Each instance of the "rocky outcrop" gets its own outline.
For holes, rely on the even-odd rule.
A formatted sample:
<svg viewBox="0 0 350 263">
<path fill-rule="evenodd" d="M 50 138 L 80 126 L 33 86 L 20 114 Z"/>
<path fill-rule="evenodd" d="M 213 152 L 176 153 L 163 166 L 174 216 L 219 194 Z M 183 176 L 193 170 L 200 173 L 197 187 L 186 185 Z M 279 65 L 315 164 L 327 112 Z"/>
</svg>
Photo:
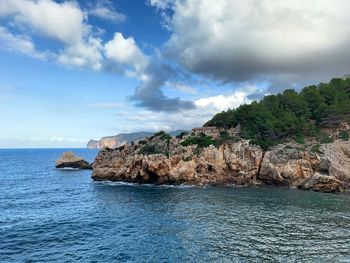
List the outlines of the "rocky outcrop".
<svg viewBox="0 0 350 263">
<path fill-rule="evenodd" d="M 306 151 L 299 150 L 292 148 L 288 148 L 283 145 L 279 145 L 272 150 L 265 153 L 262 163 L 260 172 L 258 176 L 258 179 L 269 185 L 286 186 L 298 186 L 302 184 L 306 179 L 313 175 L 314 171 L 313 167 L 313 163 L 317 163 L 317 156 Z"/>
<path fill-rule="evenodd" d="M 183 146 L 169 141 L 164 144 L 169 145 L 169 157 L 162 153 L 145 155 L 141 153 L 143 148 L 138 145 L 131 146 L 127 145 L 121 150 L 117 150 L 105 149 L 100 152 L 93 165 L 93 173 L 92 178 L 95 180 L 100 180 L 123 181 L 141 183 L 170 184 L 178 184 L 182 183 L 195 184 L 209 184 L 213 185 L 234 184 L 242 185 L 249 184 L 254 181 L 262 158 L 262 150 L 258 147 L 252 146 L 245 142 L 225 143 L 218 148 L 210 146 L 201 150 L 194 146 L 181 147 Z"/>
<path fill-rule="evenodd" d="M 316 172 L 316 173 L 311 176 L 305 180 L 301 186 L 302 189 L 318 191 L 325 192 L 342 192 L 346 190 L 347 186 L 347 184 L 342 181 L 339 180 L 334 176 L 320 174 Z"/>
<path fill-rule="evenodd" d="M 75 156 L 73 152 L 66 152 L 62 154 L 62 155 L 56 162 L 56 168 L 63 168 L 82 169 L 92 169 L 92 164 L 90 164 L 82 158 L 80 157 Z"/>
<path fill-rule="evenodd" d="M 87 148 L 94 149 L 111 148 L 115 148 L 120 147 L 128 143 L 135 142 L 142 140 L 146 137 L 152 136 L 155 132 L 146 132 L 140 131 L 142 132 L 128 133 L 121 133 L 117 135 L 113 136 L 109 136 L 103 137 L 99 140 L 90 140 L 87 144 Z M 177 130 L 169 133 L 170 135 L 175 136 L 179 134 L 185 130 Z"/>
<path fill-rule="evenodd" d="M 270 151 L 266 152 L 262 162 L 260 173 L 257 178 L 266 184 L 272 185 L 294 187 L 311 190 L 327 192 L 335 192 L 344 191 L 349 188 L 350 178 L 350 146 L 349 142 L 336 141 L 333 143 L 322 145 L 317 153 L 309 149 L 300 150 L 283 145 L 279 145 Z"/>
<path fill-rule="evenodd" d="M 225 185 L 229 184 L 242 185 L 269 185 L 298 188 L 326 192 L 336 192 L 343 191 L 349 188 L 350 180 L 350 143 L 338 141 L 330 144 L 323 144 L 317 151 L 309 149 L 301 149 L 287 145 L 279 145 L 264 153 L 259 147 L 250 144 L 246 141 L 228 141 L 217 147 L 211 146 L 203 148 L 193 145 L 184 147 L 175 139 L 161 135 L 153 136 L 142 143 L 128 144 L 118 149 L 102 149 L 93 164 L 93 170 L 92 179 L 99 180 L 121 181 L 139 183 L 170 184 Z"/>
<path fill-rule="evenodd" d="M 331 144 L 326 144 L 321 147 L 328 165 L 328 175 L 333 176 L 339 180 L 344 182 L 350 185 L 350 142 L 346 141 L 336 141 Z"/>
<path fill-rule="evenodd" d="M 87 148 L 92 149 L 99 149 L 100 147 L 100 140 L 96 140 L 90 139 L 92 140 L 89 140 L 87 144 Z"/>
<path fill-rule="evenodd" d="M 93 149 L 110 148 L 116 148 L 121 146 L 127 143 L 131 143 L 133 141 L 138 141 L 143 139 L 144 138 L 153 134 L 152 132 L 138 132 L 136 133 L 123 133 L 113 136 L 109 136 L 103 137 L 99 140 L 90 140 L 87 145 L 87 148 Z"/>
</svg>

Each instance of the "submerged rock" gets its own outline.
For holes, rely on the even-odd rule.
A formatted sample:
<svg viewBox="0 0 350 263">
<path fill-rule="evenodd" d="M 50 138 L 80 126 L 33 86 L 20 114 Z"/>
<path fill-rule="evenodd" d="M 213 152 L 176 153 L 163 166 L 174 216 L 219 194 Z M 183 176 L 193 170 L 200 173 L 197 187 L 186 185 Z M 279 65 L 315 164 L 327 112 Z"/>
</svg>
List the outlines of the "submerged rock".
<svg viewBox="0 0 350 263">
<path fill-rule="evenodd" d="M 73 152 L 64 152 L 60 158 L 56 161 L 56 168 L 64 168 L 83 169 L 92 169 L 92 164 L 90 164 L 82 158 L 80 157 L 75 156 Z"/>
</svg>

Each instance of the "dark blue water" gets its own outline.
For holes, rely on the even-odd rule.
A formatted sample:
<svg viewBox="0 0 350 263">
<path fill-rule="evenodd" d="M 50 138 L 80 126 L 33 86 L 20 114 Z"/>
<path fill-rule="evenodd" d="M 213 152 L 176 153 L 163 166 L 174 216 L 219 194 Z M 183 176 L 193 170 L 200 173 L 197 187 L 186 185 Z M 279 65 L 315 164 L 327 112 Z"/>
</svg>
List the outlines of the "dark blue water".
<svg viewBox="0 0 350 263">
<path fill-rule="evenodd" d="M 0 150 L 0 262 L 259 262 L 263 261 L 296 262 L 350 262 L 350 196 L 346 194 L 326 194 L 300 191 L 265 188 L 221 188 L 217 187 L 197 188 L 182 188 L 116 185 L 104 183 L 95 183 L 90 179 L 91 171 L 61 171 L 54 168 L 55 161 L 64 150 Z M 97 151 L 81 149 L 74 152 L 92 161 Z"/>
</svg>

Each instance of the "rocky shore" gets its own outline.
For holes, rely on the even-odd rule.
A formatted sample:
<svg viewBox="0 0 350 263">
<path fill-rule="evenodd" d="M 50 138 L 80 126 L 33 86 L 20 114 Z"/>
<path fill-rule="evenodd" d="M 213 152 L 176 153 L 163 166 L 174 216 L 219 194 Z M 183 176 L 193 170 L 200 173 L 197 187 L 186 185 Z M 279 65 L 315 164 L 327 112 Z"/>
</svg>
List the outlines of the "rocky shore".
<svg viewBox="0 0 350 263">
<path fill-rule="evenodd" d="M 92 167 L 93 169 L 92 178 L 98 181 L 107 180 L 140 183 L 165 184 L 225 185 L 268 185 L 298 188 L 326 192 L 340 192 L 348 190 L 350 185 L 350 142 L 336 140 L 332 143 L 324 144 L 311 147 L 302 148 L 292 143 L 278 145 L 268 151 L 264 151 L 259 147 L 242 140 L 237 141 L 229 140 L 224 142 L 220 145 L 203 147 L 196 145 L 183 146 L 180 139 L 172 138 L 161 133 L 134 144 L 128 144 L 117 149 L 101 149 Z"/>
</svg>

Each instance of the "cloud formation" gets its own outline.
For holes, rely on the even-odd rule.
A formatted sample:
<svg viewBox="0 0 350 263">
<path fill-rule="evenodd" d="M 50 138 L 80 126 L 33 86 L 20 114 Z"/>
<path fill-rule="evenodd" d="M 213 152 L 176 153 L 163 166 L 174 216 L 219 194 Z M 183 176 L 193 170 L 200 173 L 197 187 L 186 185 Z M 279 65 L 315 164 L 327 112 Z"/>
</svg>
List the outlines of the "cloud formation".
<svg viewBox="0 0 350 263">
<path fill-rule="evenodd" d="M 76 2 L 70 1 L 59 3 L 49 0 L 40 0 L 36 1 L 30 0 L 2 0 L 0 3 L 0 18 L 8 18 L 18 31 L 22 31 L 22 36 L 20 33 L 16 34 L 7 32 L 7 35 L 0 36 L 0 40 L 10 46 L 13 39 L 21 41 L 15 47 L 15 51 L 37 57 L 41 54 L 49 53 L 51 55 L 42 57 L 52 59 L 62 64 L 70 66 L 79 66 L 90 67 L 96 70 L 100 69 L 102 65 L 101 62 L 102 58 L 101 51 L 102 48 L 101 39 L 94 36 L 90 26 L 86 22 L 87 16 L 80 8 Z M 51 50 L 39 51 L 30 37 L 24 38 L 23 34 L 30 35 L 35 35 L 52 39 L 57 41 L 63 45 L 63 49 L 56 51 Z"/>
<path fill-rule="evenodd" d="M 114 38 L 106 43 L 104 47 L 105 53 L 107 58 L 120 64 L 131 66 L 138 72 L 142 72 L 148 63 L 148 59 L 142 52 L 137 45 L 135 41 L 132 37 L 126 38 L 125 39 L 121 33 L 117 32 L 114 36 Z"/>
<path fill-rule="evenodd" d="M 111 1 L 107 0 L 102 0 L 97 2 L 95 6 L 94 6 L 88 11 L 89 15 L 97 17 L 101 19 L 109 21 L 115 23 L 120 23 L 124 22 L 127 18 L 126 15 L 123 14 L 117 11 L 113 6 Z"/>
<path fill-rule="evenodd" d="M 92 16 L 116 23 L 124 22 L 126 16 L 118 12 L 109 0 L 99 1 L 88 9 L 84 11 L 76 1 L 30 0 L 1 0 L 0 5 L 0 18 L 7 22 L 0 28 L 0 47 L 5 49 L 22 53 L 40 59 L 54 60 L 58 63 L 71 67 L 86 67 L 95 70 L 114 72 L 138 79 L 140 82 L 130 99 L 138 106 L 154 111 L 164 111 L 171 112 L 192 110 L 199 107 L 199 102 L 167 97 L 164 88 L 171 88 L 188 94 L 196 91 L 183 84 L 182 72 L 186 69 L 189 73 L 204 79 L 208 77 L 216 83 L 252 83 L 261 82 L 268 83 L 268 89 L 264 91 L 255 91 L 247 90 L 250 99 L 258 99 L 266 93 L 274 93 L 286 88 L 297 87 L 317 81 L 322 81 L 334 76 L 350 72 L 350 54 L 348 44 L 350 40 L 350 27 L 344 25 L 350 24 L 350 3 L 346 0 L 311 0 L 306 3 L 302 0 L 288 1 L 266 0 L 219 0 L 214 3 L 204 0 L 147 0 L 148 4 L 153 6 L 164 15 L 166 26 L 170 31 L 171 37 L 160 49 L 151 54 L 144 53 L 133 37 L 115 31 L 112 39 L 103 39 L 101 32 L 88 22 L 88 17 Z M 34 40 L 37 36 L 54 40 L 61 44 L 61 48 L 54 50 L 41 50 Z M 240 101 L 240 97 L 231 97 L 229 104 L 236 105 L 236 101 Z M 223 97 L 217 96 L 215 100 L 220 104 Z M 208 99 L 203 99 L 201 103 L 207 103 Z"/>
<path fill-rule="evenodd" d="M 172 112 L 192 109 L 195 108 L 195 104 L 191 101 L 183 100 L 179 98 L 170 98 L 166 97 L 162 89 L 167 83 L 170 80 L 178 77 L 178 73 L 174 69 L 168 65 L 163 63 L 154 57 L 148 64 L 146 68 L 143 71 L 143 77 L 140 85 L 136 89 L 135 94 L 131 98 L 131 100 L 136 101 L 136 106 L 144 107 L 153 111 L 159 111 Z"/>
<path fill-rule="evenodd" d="M 250 93 L 259 90 L 254 86 L 244 86 L 239 89 L 223 95 L 202 98 L 193 101 L 195 107 L 192 108 L 185 111 L 175 111 L 171 112 L 143 110 L 135 112 L 124 110 L 118 112 L 117 120 L 124 123 L 121 132 L 133 132 L 143 130 L 147 127 L 147 130 L 156 131 L 162 130 L 169 131 L 176 130 L 180 128 L 189 130 L 196 126 L 200 127 L 211 118 L 215 114 L 221 111 L 237 107 L 242 104 L 252 102 L 248 97 Z"/>
<path fill-rule="evenodd" d="M 0 48 L 11 51 L 17 52 L 39 59 L 46 59 L 48 53 L 37 51 L 31 39 L 27 36 L 23 35 L 15 35 L 8 31 L 5 27 L 1 26 L 0 27 Z"/>
<path fill-rule="evenodd" d="M 60 3 L 50 0 L 1 0 L 0 5 L 0 18 L 8 18 L 22 33 L 11 33 L 6 27 L 0 27 L 0 46 L 9 50 L 25 54 L 36 58 L 54 60 L 59 63 L 71 67 L 87 67 L 96 70 L 103 70 L 121 74 L 138 79 L 140 83 L 131 99 L 136 102 L 137 106 L 144 107 L 156 111 L 175 111 L 193 108 L 194 104 L 188 101 L 184 101 L 178 98 L 168 98 L 161 89 L 170 76 L 174 73 L 168 65 L 154 61 L 139 48 L 133 37 L 124 37 L 121 32 L 116 32 L 111 40 L 104 41 L 94 33 L 93 26 L 89 24 L 87 19 L 90 15 L 116 22 L 124 21 L 126 17 L 115 10 L 110 1 L 101 1 L 86 12 L 81 9 L 77 2 L 67 1 Z M 30 35 L 36 35 L 56 40 L 63 45 L 63 49 L 39 51 Z"/>
<path fill-rule="evenodd" d="M 175 0 L 172 6 L 174 13 L 169 26 L 173 34 L 166 44 L 168 54 L 192 72 L 208 76 L 221 82 L 239 82 L 257 80 L 266 80 L 271 82 L 284 80 L 284 84 L 290 83 L 296 79 L 307 81 L 305 76 L 314 81 L 324 80 L 341 72 L 345 73 L 350 71 L 350 52 L 349 48 L 350 36 L 350 18 L 350 2 L 346 0 L 323 1 L 317 0 L 304 1 L 300 0 L 290 1 L 260 0 L 219 0 L 214 2 L 202 0 Z M 164 7 L 156 1 L 151 1 L 156 7 Z"/>
</svg>

